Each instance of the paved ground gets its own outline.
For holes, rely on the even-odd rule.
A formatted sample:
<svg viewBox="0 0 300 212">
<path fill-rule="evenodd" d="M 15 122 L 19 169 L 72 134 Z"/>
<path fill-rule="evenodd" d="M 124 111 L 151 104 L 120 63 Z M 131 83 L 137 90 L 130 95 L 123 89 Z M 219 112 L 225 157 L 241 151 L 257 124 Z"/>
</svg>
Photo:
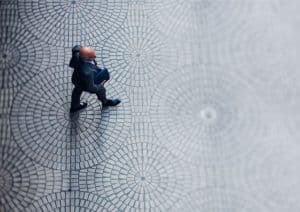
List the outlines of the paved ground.
<svg viewBox="0 0 300 212">
<path fill-rule="evenodd" d="M 0 46 L 1 50 L 0 61 L 0 136 L 0 211 L 189 211 L 212 212 L 300 212 L 300 118 L 299 114 L 300 102 L 299 42 L 300 28 L 299 2 L 295 0 L 88 0 L 2 0 L 0 4 L 1 20 Z M 107 86 L 109 96 L 122 98 L 122 104 L 118 107 L 104 110 L 94 95 L 84 94 L 83 98 L 90 104 L 83 112 L 70 116 L 68 112 L 72 87 L 70 80 L 72 71 L 68 66 L 72 46 L 78 43 L 95 47 L 98 55 L 98 62 L 110 70 L 112 79 Z"/>
</svg>

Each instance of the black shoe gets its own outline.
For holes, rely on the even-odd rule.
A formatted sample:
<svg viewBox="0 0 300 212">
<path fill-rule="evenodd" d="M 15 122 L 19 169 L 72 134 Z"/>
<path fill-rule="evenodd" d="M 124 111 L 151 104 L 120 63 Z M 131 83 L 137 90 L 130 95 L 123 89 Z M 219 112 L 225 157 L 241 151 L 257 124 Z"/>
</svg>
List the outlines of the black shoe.
<svg viewBox="0 0 300 212">
<path fill-rule="evenodd" d="M 116 106 L 122 102 L 118 99 L 109 100 L 111 99 L 107 100 L 107 102 L 103 105 L 104 107 L 111 106 Z"/>
<path fill-rule="evenodd" d="M 83 109 L 87 107 L 87 103 L 85 102 L 83 103 L 81 103 L 78 107 L 74 108 L 71 108 L 70 111 L 72 113 L 76 112 Z"/>
</svg>

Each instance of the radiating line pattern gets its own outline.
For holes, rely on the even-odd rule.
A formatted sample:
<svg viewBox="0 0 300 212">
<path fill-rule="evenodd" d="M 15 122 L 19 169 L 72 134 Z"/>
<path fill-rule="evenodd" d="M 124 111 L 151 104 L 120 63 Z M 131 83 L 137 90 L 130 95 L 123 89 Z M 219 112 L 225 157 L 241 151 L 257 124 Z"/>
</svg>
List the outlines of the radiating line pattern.
<svg viewBox="0 0 300 212">
<path fill-rule="evenodd" d="M 77 169 L 91 166 L 96 164 L 110 155 L 121 145 L 122 141 L 126 136 L 127 129 L 130 122 L 130 107 L 126 100 L 126 94 L 112 86 L 108 86 L 110 91 L 107 95 L 116 96 L 123 99 L 123 104 L 118 110 L 112 109 L 107 109 L 101 110 L 102 106 L 96 95 L 85 93 L 82 98 L 88 102 L 88 109 L 81 113 L 71 114 L 69 112 L 72 88 L 71 79 L 71 71 L 68 67 L 62 66 L 58 66 L 42 73 L 33 78 L 16 96 L 11 113 L 11 123 L 13 135 L 18 144 L 27 155 L 37 162 L 50 168 L 65 170 L 70 168 L 70 155 L 77 153 L 80 158 L 73 161 Z"/>
<path fill-rule="evenodd" d="M 23 85 L 42 69 L 49 65 L 49 59 L 46 58 L 46 55 L 50 55 L 49 52 L 45 45 L 30 33 L 23 28 L 21 24 L 8 25 L 4 24 L 2 20 L 1 26 L 0 43 L 1 52 L 0 63 L 0 85 L 1 89 L 10 88 Z"/>
<path fill-rule="evenodd" d="M 163 211 L 170 210 L 176 202 L 180 200 L 183 195 L 191 188 L 192 180 L 188 167 L 188 164 L 184 164 L 168 151 L 165 147 L 156 144 L 148 138 L 148 142 L 142 141 L 135 143 L 136 138 L 133 138 L 131 143 L 125 143 L 109 160 L 104 163 L 86 170 L 81 170 L 80 178 L 82 183 L 80 189 L 95 193 L 99 193 L 111 200 L 121 211 Z"/>
<path fill-rule="evenodd" d="M 130 87 L 140 87 L 158 84 L 160 80 L 170 72 L 170 65 L 176 66 L 176 52 L 172 46 L 167 44 L 160 33 L 158 32 L 156 28 L 146 24 L 143 25 L 133 25 L 125 26 L 108 39 L 101 48 L 101 57 L 104 65 L 114 74 L 114 78 L 120 83 Z"/>
<path fill-rule="evenodd" d="M 54 193 L 44 197 L 34 202 L 28 207 L 24 210 L 29 212 L 52 211 L 58 212 L 62 211 L 80 211 L 97 212 L 101 211 L 106 212 L 113 211 L 117 210 L 113 205 L 104 199 L 96 195 L 84 192 L 78 192 L 66 192 Z"/>
<path fill-rule="evenodd" d="M 300 56 L 299 2 L 294 0 L 145 0 L 0 0 L 0 208 L 0 212 L 49 211 L 181 211 L 228 212 L 300 212 L 299 152 L 300 124 L 299 107 Z M 72 47 L 77 44 L 86 45 L 96 48 L 98 65 L 108 67 L 111 78 L 105 85 L 108 98 L 121 98 L 120 106 L 104 108 L 96 95 L 84 92 L 81 100 L 89 103 L 87 108 L 75 114 L 69 114 L 72 88 L 71 78 L 72 70 L 68 66 Z"/>
<path fill-rule="evenodd" d="M 82 0 L 65 0 L 61 1 L 57 0 L 49 1 L 48 0 L 36 1 L 18 0 L 18 8 L 21 20 L 25 26 L 43 40 L 54 45 L 66 47 L 72 47 L 77 42 L 82 42 L 89 44 L 102 41 L 107 38 L 118 29 L 126 18 L 128 2 L 119 0 L 106 0 L 94 1 L 90 0 L 86 1 Z"/>
<path fill-rule="evenodd" d="M 36 164 L 19 150 L 18 148 L 7 145 L 1 145 L 0 164 L 0 211 L 24 211 L 24 208 L 37 198 L 53 192 L 57 191 L 61 188 L 56 184 L 62 182 L 62 174 L 53 170 L 46 169 Z"/>
</svg>

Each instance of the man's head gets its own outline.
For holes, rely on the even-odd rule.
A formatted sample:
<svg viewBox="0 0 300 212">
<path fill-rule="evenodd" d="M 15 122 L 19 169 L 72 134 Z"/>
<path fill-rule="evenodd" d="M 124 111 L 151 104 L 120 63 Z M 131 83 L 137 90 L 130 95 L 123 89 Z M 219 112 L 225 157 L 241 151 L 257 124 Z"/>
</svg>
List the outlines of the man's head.
<svg viewBox="0 0 300 212">
<path fill-rule="evenodd" d="M 95 60 L 96 56 L 96 52 L 93 48 L 89 47 L 82 47 L 80 50 L 80 56 L 83 60 L 87 60 L 91 61 Z"/>
</svg>

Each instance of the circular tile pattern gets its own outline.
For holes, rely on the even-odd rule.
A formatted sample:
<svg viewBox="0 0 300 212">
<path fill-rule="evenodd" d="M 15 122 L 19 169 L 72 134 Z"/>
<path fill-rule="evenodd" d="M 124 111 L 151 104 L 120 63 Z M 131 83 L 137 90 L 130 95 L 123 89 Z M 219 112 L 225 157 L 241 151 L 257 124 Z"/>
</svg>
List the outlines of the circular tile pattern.
<svg viewBox="0 0 300 212">
<path fill-rule="evenodd" d="M 46 65 L 48 60 L 45 56 L 46 56 L 48 52 L 44 45 L 40 42 L 33 36 L 28 32 L 22 28 L 19 24 L 13 25 L 7 25 L 1 24 L 0 43 L 1 52 L 0 57 L 0 69 L 1 73 L 0 78 L 0 88 L 10 88 L 15 86 L 19 86 L 23 85 L 29 80 L 37 73 Z"/>
<path fill-rule="evenodd" d="M 16 141 L 26 154 L 43 165 L 51 168 L 64 170 L 70 168 L 70 161 L 75 162 L 77 168 L 82 168 L 97 164 L 99 161 L 103 160 L 111 154 L 121 145 L 123 140 L 126 136 L 126 130 L 131 121 L 130 116 L 131 113 L 126 94 L 110 84 L 108 86 L 108 96 L 120 97 L 123 101 L 120 107 L 102 110 L 101 102 L 97 100 L 96 95 L 85 93 L 82 96 L 82 101 L 87 100 L 88 104 L 88 108 L 79 113 L 69 114 L 69 110 L 72 90 L 71 76 L 72 72 L 68 67 L 60 66 L 46 71 L 32 79 L 15 97 L 13 107 L 11 113 L 11 125 L 14 137 Z M 71 161 L 72 156 L 75 156 L 75 161 Z"/>
<path fill-rule="evenodd" d="M 197 37 L 199 42 L 205 38 L 206 41 L 214 37 L 221 39 L 226 35 L 230 35 L 239 30 L 239 28 L 251 13 L 252 9 L 251 2 L 230 0 L 225 2 L 226 1 L 192 0 L 173 0 L 169 1 L 157 0 L 154 6 L 154 11 L 150 16 L 154 23 L 163 33 L 167 34 L 170 38 L 174 38 L 183 41 L 194 41 Z"/>
<path fill-rule="evenodd" d="M 254 211 L 265 212 L 269 211 L 263 206 L 263 204 L 254 199 L 249 197 L 249 195 L 241 191 L 230 190 L 226 189 L 218 188 L 205 188 L 192 191 L 183 201 L 176 205 L 174 211 L 194 211 L 217 212 L 252 212 Z"/>
<path fill-rule="evenodd" d="M 29 212 L 36 211 L 36 212 L 45 211 L 57 212 L 64 211 L 83 211 L 87 212 L 110 211 L 114 211 L 116 210 L 111 203 L 107 201 L 103 198 L 86 192 L 62 192 L 60 193 L 54 193 L 44 197 L 36 201 L 29 206 L 29 207 L 25 210 Z"/>
<path fill-rule="evenodd" d="M 117 211 L 110 204 L 119 205 L 118 209 L 176 211 L 172 206 L 184 199 L 177 211 L 231 211 L 268 211 L 260 206 L 272 205 L 272 211 L 299 211 L 299 167 L 297 163 L 299 159 L 297 145 L 286 147 L 292 137 L 298 139 L 300 122 L 298 114 L 299 84 L 294 74 L 298 73 L 297 29 L 299 14 L 296 1 L 275 0 L 271 1 L 239 1 L 229 0 L 225 1 L 189 0 L 133 0 L 129 1 L 51 0 L 5 0 L 0 2 L 2 21 L 0 45 L 2 51 L 0 58 L 0 100 L 1 104 L 0 124 L 1 143 L 13 143 L 2 139 L 10 137 L 10 129 L 3 126 L 11 105 L 8 101 L 16 86 L 26 89 L 17 95 L 11 118 L 13 134 L 22 150 L 22 154 L 12 147 L 0 147 L 0 211 L 24 211 L 24 207 L 36 200 L 28 211 Z M 61 74 L 44 71 L 48 65 L 58 64 L 70 56 L 70 48 L 66 48 L 67 54 L 49 54 L 47 47 L 38 42 L 36 37 L 58 46 L 71 47 L 75 42 L 97 46 L 97 41 L 107 41 L 104 51 L 104 61 L 111 69 L 116 80 L 130 89 L 130 98 L 134 113 L 134 124 L 129 133 L 138 139 L 145 135 L 152 135 L 152 127 L 149 122 L 148 110 L 153 91 L 159 83 L 153 85 L 153 81 L 171 75 L 172 82 L 164 83 L 156 91 L 161 97 L 156 97 L 151 119 L 159 140 L 143 141 L 142 147 L 135 147 L 137 140 L 117 151 L 125 137 L 131 114 L 124 92 L 108 83 L 108 94 L 123 99 L 122 105 L 116 109 L 101 111 L 99 102 L 88 95 L 82 96 L 89 101 L 89 109 L 73 116 L 68 115 L 71 87 L 69 83 L 70 75 L 66 68 L 56 69 Z M 186 62 L 218 63 L 218 59 L 226 59 L 228 63 L 240 65 L 236 72 L 243 80 L 231 74 L 219 72 L 220 77 L 214 76 L 215 72 L 200 74 L 195 80 L 176 75 L 172 63 L 163 64 L 171 54 L 163 53 L 169 47 L 164 44 L 166 40 L 179 47 L 177 53 L 184 57 Z M 217 163 L 223 159 L 236 158 L 247 149 L 257 146 L 243 161 L 237 160 L 233 167 L 231 161 L 221 167 L 210 166 L 198 169 L 199 176 L 191 182 L 202 186 L 214 184 L 217 188 L 198 190 L 191 193 L 182 192 L 182 188 L 190 183 L 182 178 L 184 172 L 176 156 L 196 164 Z M 275 147 L 273 142 L 263 150 L 258 144 L 261 134 L 256 128 L 263 130 L 265 121 L 279 123 L 273 133 L 284 136 L 282 146 Z M 92 194 L 83 192 L 57 193 L 38 199 L 48 189 L 54 193 L 67 187 L 70 179 L 76 189 L 78 182 L 87 187 L 89 191 L 112 197 L 109 201 Z M 257 92 L 268 105 L 265 109 L 271 112 L 271 120 L 264 117 L 257 119 L 262 104 L 260 98 L 254 98 L 252 90 L 245 81 L 251 82 Z M 81 168 L 90 167 L 85 170 L 66 172 L 46 170 L 29 160 L 26 155 L 31 156 L 42 165 L 56 169 Z M 157 152 L 154 147 L 146 147 L 147 141 L 153 146 L 158 143 L 164 143 L 168 148 L 150 158 L 149 151 Z M 245 186 L 243 192 L 225 191 L 222 186 L 235 187 L 240 179 Z M 116 26 L 123 23 L 128 3 L 133 17 L 123 29 Z M 277 3 L 272 21 L 264 20 L 267 7 Z M 139 17 L 149 16 L 157 27 L 145 25 Z M 141 42 L 140 37 L 148 48 L 141 51 L 130 42 Z M 241 163 L 240 175 L 225 172 Z M 33 36 L 16 23 L 17 19 L 22 21 Z M 223 42 L 226 50 L 219 51 L 215 46 Z M 241 27 L 249 16 L 252 24 Z M 88 178 L 75 178 L 83 172 L 87 174 Z M 113 10 L 106 6 L 108 2 L 114 2 Z M 254 9 L 243 5 L 258 3 Z M 245 97 L 241 98 L 234 90 L 240 90 Z M 168 39 L 162 40 L 161 34 L 166 34 Z M 188 67 L 179 71 L 185 75 Z M 43 77 L 35 75 L 43 70 Z M 171 99 L 163 98 L 164 94 L 170 95 Z M 202 104 L 202 99 L 207 99 L 208 104 Z M 166 112 L 167 116 L 162 112 L 157 112 L 158 108 Z M 247 193 L 260 201 L 252 200 Z M 179 185 L 174 186 L 174 177 Z M 50 64 L 49 57 L 55 58 Z M 137 26 L 129 25 L 136 21 Z M 126 53 L 119 54 L 119 49 Z M 68 175 L 61 178 L 61 173 Z M 193 108 L 190 103 L 198 106 Z M 139 155 L 145 155 L 146 160 Z M 49 173 L 53 179 L 48 179 Z"/>
<path fill-rule="evenodd" d="M 29 158 L 25 157 L 23 153 L 19 150 L 13 147 L 0 145 L 0 152 L 1 150 L 0 159 L 0 211 L 11 211 L 14 209 L 18 209 L 22 212 L 23 207 L 29 204 L 36 196 L 40 192 L 39 188 L 41 187 L 39 180 L 45 173 L 41 172 L 38 173 L 38 171 L 35 165 Z"/>
<path fill-rule="evenodd" d="M 157 136 L 166 145 L 177 155 L 181 158 L 187 160 L 192 163 L 200 163 L 202 160 L 209 163 L 221 162 L 232 159 L 236 159 L 258 144 L 261 136 L 265 133 L 267 124 L 264 120 L 264 105 L 249 84 L 231 73 L 232 70 L 221 69 L 217 67 L 197 65 L 183 68 L 175 74 L 162 82 L 159 88 L 157 88 L 151 104 L 151 120 Z"/>
<path fill-rule="evenodd" d="M 128 7 L 128 2 L 120 0 L 87 1 L 83 0 L 76 0 L 50 1 L 46 0 L 38 1 L 34 1 L 18 0 L 18 8 L 21 19 L 26 27 L 38 36 L 49 43 L 59 46 L 70 47 L 78 43 L 84 42 L 85 44 L 89 44 L 101 41 L 107 38 L 118 29 L 126 18 Z"/>
<path fill-rule="evenodd" d="M 125 26 L 106 41 L 102 49 L 102 59 L 105 66 L 115 74 L 115 79 L 119 82 L 127 86 L 142 87 L 146 85 L 155 84 L 170 71 L 169 66 L 176 63 L 175 55 L 176 51 L 165 43 L 163 42 L 162 37 L 158 31 L 151 26 Z"/>
<path fill-rule="evenodd" d="M 93 180 L 87 182 L 88 189 L 98 193 L 100 192 L 118 206 L 122 210 L 133 210 L 146 211 L 153 210 L 166 211 L 170 209 L 174 203 L 182 197 L 191 183 L 190 175 L 187 170 L 180 161 L 165 148 L 161 146 L 145 142 L 134 143 L 126 144 L 119 149 L 109 160 L 94 169 L 86 170 L 87 178 Z"/>
</svg>

